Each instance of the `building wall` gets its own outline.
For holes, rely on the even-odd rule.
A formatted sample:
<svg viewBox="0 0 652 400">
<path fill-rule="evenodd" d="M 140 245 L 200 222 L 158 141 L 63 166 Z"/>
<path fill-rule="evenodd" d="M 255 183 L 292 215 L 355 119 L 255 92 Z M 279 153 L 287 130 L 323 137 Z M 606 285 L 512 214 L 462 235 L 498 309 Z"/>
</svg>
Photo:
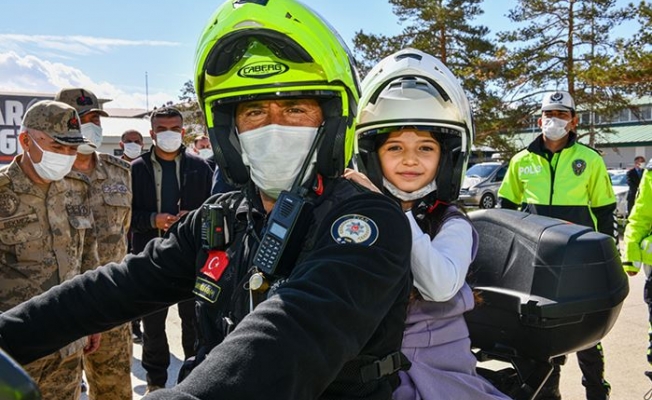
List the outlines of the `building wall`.
<svg viewBox="0 0 652 400">
<path fill-rule="evenodd" d="M 9 164 L 20 150 L 17 140 L 25 111 L 34 103 L 41 100 L 53 99 L 55 95 L 40 94 L 10 93 L 2 92 L 0 96 L 0 164 Z M 103 130 L 103 143 L 98 151 L 114 155 L 122 154 L 119 145 L 122 133 L 128 129 L 136 129 L 143 135 L 146 151 L 151 146 L 152 142 L 149 132 L 150 128 L 150 123 L 148 118 L 102 117 L 101 119 Z"/>
<path fill-rule="evenodd" d="M 652 146 L 647 146 L 643 147 L 639 146 L 640 147 L 625 147 L 609 148 L 605 147 L 599 148 L 603 153 L 603 158 L 608 168 L 629 168 L 633 167 L 635 156 L 643 156 L 647 160 L 652 159 Z"/>
</svg>

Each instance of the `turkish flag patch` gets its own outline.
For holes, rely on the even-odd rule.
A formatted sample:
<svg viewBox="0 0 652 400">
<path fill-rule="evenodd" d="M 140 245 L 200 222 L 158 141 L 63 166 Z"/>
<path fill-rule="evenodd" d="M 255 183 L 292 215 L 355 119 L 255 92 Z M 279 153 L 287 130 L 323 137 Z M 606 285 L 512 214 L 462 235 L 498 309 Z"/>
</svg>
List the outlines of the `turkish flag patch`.
<svg viewBox="0 0 652 400">
<path fill-rule="evenodd" d="M 205 263 L 200 272 L 206 276 L 214 280 L 214 281 L 218 281 L 224 272 L 229 263 L 229 259 L 225 251 L 212 250 L 208 252 L 208 257 Z"/>
</svg>

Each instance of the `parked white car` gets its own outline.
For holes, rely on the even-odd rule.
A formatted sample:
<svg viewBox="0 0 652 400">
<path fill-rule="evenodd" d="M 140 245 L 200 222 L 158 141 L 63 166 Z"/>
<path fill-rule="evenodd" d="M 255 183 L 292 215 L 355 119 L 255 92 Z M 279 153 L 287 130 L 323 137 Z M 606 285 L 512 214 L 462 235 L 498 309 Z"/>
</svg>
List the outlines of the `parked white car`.
<svg viewBox="0 0 652 400">
<path fill-rule="evenodd" d="M 627 195 L 629 188 L 627 184 L 627 178 L 626 176 L 627 170 L 623 169 L 616 169 L 614 170 L 608 170 L 616 197 L 617 203 L 616 216 L 620 218 L 625 218 L 627 215 Z"/>
<path fill-rule="evenodd" d="M 508 164 L 500 162 L 482 162 L 474 165 L 467 170 L 460 191 L 459 199 L 467 206 L 475 206 L 486 209 L 495 207 L 497 203 L 497 192 L 507 171 Z"/>
</svg>

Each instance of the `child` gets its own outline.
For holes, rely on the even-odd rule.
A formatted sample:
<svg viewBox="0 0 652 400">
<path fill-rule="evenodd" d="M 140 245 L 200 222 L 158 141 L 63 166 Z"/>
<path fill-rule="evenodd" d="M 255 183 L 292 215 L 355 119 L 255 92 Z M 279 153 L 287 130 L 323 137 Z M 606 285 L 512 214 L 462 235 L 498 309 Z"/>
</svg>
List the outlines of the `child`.
<svg viewBox="0 0 652 400">
<path fill-rule="evenodd" d="M 476 254 L 478 237 L 467 217 L 451 203 L 457 199 L 474 131 L 469 104 L 460 85 L 447 68 L 434 57 L 414 49 L 406 49 L 388 57 L 372 70 L 363 83 L 357 132 L 359 151 L 369 177 L 348 169 L 344 176 L 374 190 L 381 186 L 384 192 L 400 203 L 412 227 L 412 270 L 414 278 L 414 287 L 409 306 L 402 351 L 412 364 L 408 371 L 400 371 L 401 384 L 394 394 L 396 400 L 435 399 L 509 399 L 475 372 L 476 360 L 471 351 L 469 333 L 463 315 L 474 307 L 474 295 L 465 280 L 469 266 Z"/>
</svg>

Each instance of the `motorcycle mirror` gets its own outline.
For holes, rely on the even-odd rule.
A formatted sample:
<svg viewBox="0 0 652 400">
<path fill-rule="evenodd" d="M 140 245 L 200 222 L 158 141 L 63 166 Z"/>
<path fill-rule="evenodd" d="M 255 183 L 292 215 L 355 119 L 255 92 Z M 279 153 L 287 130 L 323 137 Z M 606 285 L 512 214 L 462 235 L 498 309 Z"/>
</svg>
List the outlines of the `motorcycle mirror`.
<svg viewBox="0 0 652 400">
<path fill-rule="evenodd" d="M 37 385 L 27 373 L 23 370 L 21 366 L 8 355 L 0 349 L 0 400 L 43 400 Z"/>
</svg>

